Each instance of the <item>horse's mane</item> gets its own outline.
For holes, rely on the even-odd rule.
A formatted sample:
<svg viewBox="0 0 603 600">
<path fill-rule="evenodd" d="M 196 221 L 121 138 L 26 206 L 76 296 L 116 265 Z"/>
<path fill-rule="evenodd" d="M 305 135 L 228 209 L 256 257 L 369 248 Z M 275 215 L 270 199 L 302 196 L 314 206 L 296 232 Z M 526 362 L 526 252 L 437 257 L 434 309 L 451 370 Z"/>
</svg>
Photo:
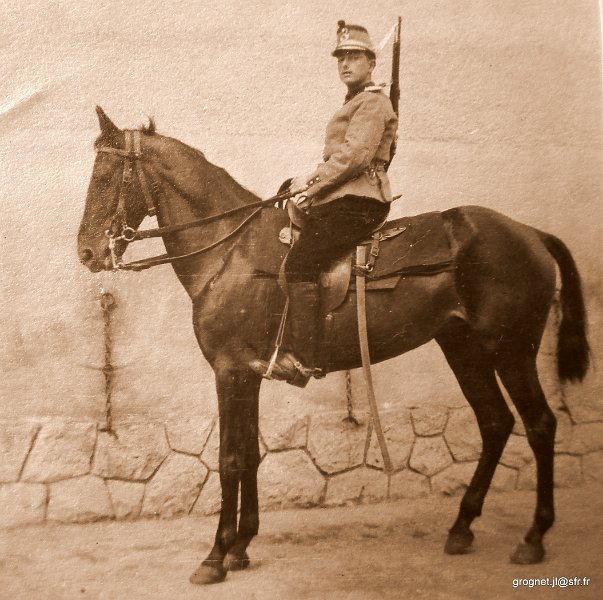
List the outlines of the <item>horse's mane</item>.
<svg viewBox="0 0 603 600">
<path fill-rule="evenodd" d="M 167 138 L 186 148 L 188 152 L 201 161 L 201 162 L 211 175 L 212 184 L 216 187 L 229 194 L 234 194 L 240 196 L 245 202 L 255 202 L 258 198 L 256 195 L 240 184 L 224 169 L 208 161 L 205 155 L 202 151 L 175 138 Z M 150 116 L 147 125 L 141 125 L 139 129 L 145 135 L 153 136 L 158 135 L 156 129 L 156 121 Z"/>
<path fill-rule="evenodd" d="M 244 201 L 252 202 L 257 200 L 257 196 L 238 183 L 226 170 L 208 161 L 203 152 L 174 138 L 167 138 L 177 143 L 186 148 L 188 152 L 201 162 L 204 166 L 212 175 L 213 184 L 227 193 L 234 194 L 241 196 Z M 140 125 L 139 130 L 144 136 L 154 136 L 158 135 L 156 127 L 156 123 L 153 117 L 149 117 L 147 124 Z M 104 142 L 102 133 L 93 144 L 96 149 Z"/>
<path fill-rule="evenodd" d="M 153 117 L 149 117 L 149 120 L 147 125 L 141 125 L 139 129 L 145 135 L 152 135 L 156 134 L 156 125 L 155 121 Z"/>
</svg>

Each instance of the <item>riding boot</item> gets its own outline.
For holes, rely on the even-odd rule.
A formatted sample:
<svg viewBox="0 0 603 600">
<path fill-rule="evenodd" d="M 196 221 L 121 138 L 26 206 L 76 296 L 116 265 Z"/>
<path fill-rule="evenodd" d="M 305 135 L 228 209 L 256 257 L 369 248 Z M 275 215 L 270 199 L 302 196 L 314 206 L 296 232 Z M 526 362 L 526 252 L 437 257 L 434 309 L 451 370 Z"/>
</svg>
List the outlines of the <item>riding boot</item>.
<svg viewBox="0 0 603 600">
<path fill-rule="evenodd" d="M 250 368 L 255 372 L 265 377 L 284 380 L 298 387 L 304 387 L 311 376 L 320 376 L 321 371 L 315 368 L 318 336 L 318 317 L 319 299 L 318 284 L 311 282 L 301 282 L 288 285 L 289 301 L 289 312 L 288 319 L 290 330 L 291 350 L 280 352 L 269 373 L 270 362 L 255 359 L 249 363 Z"/>
</svg>

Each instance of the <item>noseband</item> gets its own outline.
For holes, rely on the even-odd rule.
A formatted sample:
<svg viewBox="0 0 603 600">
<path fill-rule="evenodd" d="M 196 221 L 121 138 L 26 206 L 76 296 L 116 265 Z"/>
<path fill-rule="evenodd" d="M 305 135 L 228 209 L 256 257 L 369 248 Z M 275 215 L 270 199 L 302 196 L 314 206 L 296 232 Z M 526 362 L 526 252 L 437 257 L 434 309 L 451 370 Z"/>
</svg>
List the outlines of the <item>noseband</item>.
<svg viewBox="0 0 603 600">
<path fill-rule="evenodd" d="M 128 192 L 132 194 L 135 171 L 147 208 L 147 215 L 156 216 L 156 206 L 150 190 L 157 196 L 161 190 L 158 178 L 153 176 L 149 187 L 142 165 L 141 132 L 137 130 L 124 130 L 125 138 L 125 149 L 120 149 L 108 146 L 101 146 L 96 149 L 97 153 L 105 153 L 117 155 L 124 158 L 122 181 L 114 220 L 120 219 L 118 231 L 106 230 L 105 234 L 108 238 L 113 270 L 126 270 L 139 271 L 155 266 L 193 257 L 215 248 L 235 235 L 263 209 L 293 196 L 288 192 L 278 194 L 270 198 L 230 209 L 220 213 L 185 223 L 164 226 L 146 230 L 138 231 L 128 225 L 126 219 L 126 203 Z M 192 252 L 177 256 L 163 255 L 123 264 L 115 249 L 118 241 L 123 241 L 126 245 L 139 240 L 162 236 L 207 224 L 250 209 L 256 209 L 232 231 L 215 242 Z M 154 175 L 151 167 L 146 164 L 146 169 Z"/>
</svg>

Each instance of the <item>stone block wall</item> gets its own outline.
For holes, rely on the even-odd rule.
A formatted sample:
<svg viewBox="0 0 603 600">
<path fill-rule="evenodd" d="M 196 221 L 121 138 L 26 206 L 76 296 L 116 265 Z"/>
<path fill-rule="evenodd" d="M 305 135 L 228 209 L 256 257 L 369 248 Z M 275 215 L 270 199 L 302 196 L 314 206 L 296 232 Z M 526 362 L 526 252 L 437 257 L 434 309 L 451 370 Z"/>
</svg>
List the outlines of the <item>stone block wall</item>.
<svg viewBox="0 0 603 600">
<path fill-rule="evenodd" d="M 211 515 L 220 508 L 220 488 L 218 471 L 218 428 L 215 418 L 173 422 L 130 421 L 118 424 L 109 433 L 93 423 L 55 418 L 0 422 L 0 527 L 11 527 L 51 521 L 80 523 L 105 519 L 169 518 L 188 514 Z M 261 509 L 341 505 L 462 492 L 476 468 L 481 446 L 477 425 L 470 408 L 424 408 L 402 408 L 382 411 L 382 420 L 395 471 L 389 476 L 383 472 L 381 457 L 374 432 L 370 433 L 367 414 L 356 414 L 358 425 L 338 413 L 283 417 L 266 416 L 261 419 L 262 462 L 258 471 Z M 565 410 L 556 410 L 559 423 L 556 446 L 556 486 L 572 487 L 589 480 L 603 481 L 603 420 L 575 424 Z M 511 436 L 494 477 L 491 490 L 535 489 L 535 464 L 522 427 L 518 424 Z"/>
<path fill-rule="evenodd" d="M 151 420 L 141 417 L 118 420 L 111 429 L 92 420 L 58 417 L 0 420 L 0 527 L 12 527 L 49 521 L 80 523 L 105 519 L 169 518 L 187 514 L 212 515 L 220 509 L 219 434 L 216 414 Z M 472 477 L 481 453 L 481 439 L 474 414 L 458 391 L 438 404 L 418 396 L 407 404 L 394 405 L 390 394 L 379 393 L 381 421 L 395 472 L 384 474 L 382 457 L 366 406 L 365 390 L 360 372 L 353 372 L 340 405 L 327 409 L 305 401 L 293 406 L 284 396 L 261 399 L 259 489 L 261 510 L 294 507 L 332 506 L 462 492 Z M 554 303 L 538 357 L 538 372 L 545 395 L 557 418 L 555 476 L 557 487 L 572 487 L 591 481 L 603 481 L 603 412 L 584 409 L 575 397 L 581 386 L 562 386 L 557 377 L 556 356 L 559 305 Z M 535 490 L 535 463 L 521 420 L 510 403 L 516 422 L 493 479 L 491 490 Z M 277 383 L 286 392 L 297 389 L 282 383 Z"/>
</svg>

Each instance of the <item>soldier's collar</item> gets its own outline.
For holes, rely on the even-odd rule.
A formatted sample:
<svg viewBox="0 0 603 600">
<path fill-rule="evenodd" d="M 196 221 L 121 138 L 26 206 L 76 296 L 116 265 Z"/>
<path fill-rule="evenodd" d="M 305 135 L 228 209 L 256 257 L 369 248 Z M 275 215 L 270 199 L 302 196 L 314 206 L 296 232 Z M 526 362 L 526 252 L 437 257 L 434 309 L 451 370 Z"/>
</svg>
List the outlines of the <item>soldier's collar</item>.
<svg viewBox="0 0 603 600">
<path fill-rule="evenodd" d="M 346 103 L 357 95 L 363 91 L 371 91 L 375 92 L 383 90 L 383 85 L 376 85 L 371 80 L 365 84 L 353 90 L 349 90 L 344 99 L 344 103 Z"/>
</svg>

